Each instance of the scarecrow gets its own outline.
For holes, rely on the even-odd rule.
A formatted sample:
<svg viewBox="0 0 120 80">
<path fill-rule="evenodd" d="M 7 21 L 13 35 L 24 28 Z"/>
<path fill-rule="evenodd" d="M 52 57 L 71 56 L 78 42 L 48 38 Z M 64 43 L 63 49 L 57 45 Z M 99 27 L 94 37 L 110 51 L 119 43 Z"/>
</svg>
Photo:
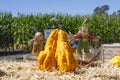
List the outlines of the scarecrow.
<svg viewBox="0 0 120 80">
<path fill-rule="evenodd" d="M 44 47 L 45 39 L 42 33 L 40 32 L 36 32 L 34 38 L 29 41 L 28 44 L 31 45 L 33 44 L 32 53 L 32 54 L 37 56 L 40 52 L 41 51 L 42 51 Z"/>
<path fill-rule="evenodd" d="M 82 26 L 79 30 L 77 34 L 74 35 L 74 39 L 78 39 L 78 45 L 76 47 L 76 57 L 81 60 L 89 61 L 91 58 L 92 57 L 93 57 L 91 53 L 90 55 L 90 42 L 93 41 L 98 42 L 96 41 L 100 40 L 91 34 L 90 33 L 90 28 L 89 24 L 86 23 L 88 23 L 88 19 L 90 18 L 86 17 L 84 22 L 83 22 Z"/>
</svg>

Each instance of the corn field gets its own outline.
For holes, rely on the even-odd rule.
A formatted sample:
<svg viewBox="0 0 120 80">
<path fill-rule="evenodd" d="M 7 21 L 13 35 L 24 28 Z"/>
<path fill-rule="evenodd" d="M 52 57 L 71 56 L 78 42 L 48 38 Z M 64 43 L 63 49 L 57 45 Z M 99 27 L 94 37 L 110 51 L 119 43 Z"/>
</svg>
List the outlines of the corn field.
<svg viewBox="0 0 120 80">
<path fill-rule="evenodd" d="M 54 17 L 55 17 L 61 22 L 64 24 L 64 29 L 68 32 L 70 32 L 74 34 L 77 33 L 78 30 L 81 26 L 84 20 L 84 17 L 86 16 L 82 16 L 78 15 L 74 16 L 66 14 L 67 15 L 59 14 L 42 14 L 32 15 L 34 14 L 28 15 L 19 14 L 17 15 L 19 16 L 15 17 L 10 13 L 8 13 L 0 12 L 0 51 L 3 50 L 13 50 L 18 48 L 19 49 L 28 49 L 31 47 L 28 47 L 27 42 L 34 36 L 35 32 L 39 31 L 43 33 L 44 35 L 44 30 L 47 29 L 53 29 L 61 27 L 57 23 L 53 21 L 51 23 L 50 19 Z M 90 24 L 91 28 L 91 33 L 94 35 L 100 36 L 101 38 L 99 42 L 100 44 L 105 43 L 111 43 L 120 42 L 120 16 L 108 15 L 88 15 L 90 18 L 90 20 L 88 24 Z"/>
</svg>

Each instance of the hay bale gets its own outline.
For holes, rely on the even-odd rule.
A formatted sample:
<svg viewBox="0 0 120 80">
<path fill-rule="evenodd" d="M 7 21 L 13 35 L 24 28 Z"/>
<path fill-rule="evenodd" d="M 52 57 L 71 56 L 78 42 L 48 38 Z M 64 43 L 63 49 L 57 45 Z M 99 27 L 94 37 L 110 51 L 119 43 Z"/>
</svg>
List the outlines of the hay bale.
<svg viewBox="0 0 120 80">
<path fill-rule="evenodd" d="M 111 65 L 107 64 L 100 64 L 99 66 L 91 67 L 87 67 L 79 65 L 74 72 L 68 72 L 64 73 L 57 71 L 59 70 L 55 70 L 52 72 L 42 71 L 38 69 L 37 62 L 38 61 L 27 61 L 21 62 L 13 61 L 9 61 L 1 60 L 0 63 L 0 70 L 4 73 L 6 73 L 0 77 L 0 80 L 10 80 L 8 79 L 13 80 L 50 80 L 48 79 L 53 80 L 109 80 L 111 79 L 116 80 L 120 80 L 120 69 L 119 67 L 115 67 Z"/>
</svg>

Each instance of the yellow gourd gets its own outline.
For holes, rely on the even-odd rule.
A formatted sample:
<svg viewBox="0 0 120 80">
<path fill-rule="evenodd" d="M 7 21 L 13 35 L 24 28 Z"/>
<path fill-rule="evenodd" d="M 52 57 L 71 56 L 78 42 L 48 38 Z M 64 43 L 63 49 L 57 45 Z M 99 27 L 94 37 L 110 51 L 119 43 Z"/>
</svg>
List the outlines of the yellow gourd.
<svg viewBox="0 0 120 80">
<path fill-rule="evenodd" d="M 78 62 L 75 58 L 74 55 L 75 52 L 74 51 L 70 45 L 67 40 L 67 35 L 68 35 L 65 31 L 61 30 L 54 29 L 50 34 L 47 40 L 44 51 L 41 51 L 38 56 L 38 66 L 40 70 L 45 70 L 52 71 L 53 69 L 57 69 L 57 68 L 62 72 L 72 71 L 76 69 Z"/>
<path fill-rule="evenodd" d="M 52 30 L 51 34 L 50 34 L 46 43 L 44 51 L 41 51 L 38 56 L 38 66 L 40 70 L 46 70 L 50 71 L 55 68 L 56 68 L 56 65 L 57 67 L 55 56 L 56 48 L 57 44 L 56 46 L 57 43 L 58 31 L 59 30 L 55 29 L 53 30 Z"/>
<path fill-rule="evenodd" d="M 59 30 L 58 35 L 57 44 L 57 48 L 55 56 L 57 60 L 58 69 L 62 72 L 72 71 L 76 69 L 78 61 L 77 63 L 77 61 L 74 56 L 74 51 L 70 45 L 67 40 L 67 33 L 62 30 Z"/>
<path fill-rule="evenodd" d="M 115 66 L 120 67 L 120 56 L 118 55 L 116 56 L 110 60 L 110 64 L 114 65 Z"/>
</svg>

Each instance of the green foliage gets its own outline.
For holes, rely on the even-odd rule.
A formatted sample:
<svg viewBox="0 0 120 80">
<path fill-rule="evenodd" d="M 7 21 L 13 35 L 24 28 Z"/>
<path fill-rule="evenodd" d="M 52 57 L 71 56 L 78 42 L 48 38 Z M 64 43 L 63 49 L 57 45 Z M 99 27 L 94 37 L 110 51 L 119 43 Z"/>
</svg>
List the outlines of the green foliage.
<svg viewBox="0 0 120 80">
<path fill-rule="evenodd" d="M 33 15 L 27 15 L 19 14 L 18 17 L 13 17 L 11 13 L 2 13 L 1 11 L 0 16 L 0 46 L 1 48 L 13 46 L 14 44 L 19 45 L 27 45 L 28 40 L 29 40 L 34 37 L 35 32 L 39 31 L 43 33 L 45 29 L 50 29 L 59 28 L 59 24 L 58 24 L 55 22 L 50 22 L 50 19 L 54 17 L 55 17 L 64 24 L 64 29 L 68 32 L 70 32 L 74 34 L 77 33 L 78 30 L 81 26 L 84 20 L 84 16 L 78 16 L 80 15 L 73 16 L 66 14 L 67 15 L 57 14 L 47 14 L 41 15 L 43 14 Z M 93 15 L 89 16 L 90 18 L 89 24 L 91 25 L 91 33 L 94 35 L 101 36 L 100 44 L 101 43 L 107 43 L 120 42 L 120 33 L 119 35 L 120 29 L 120 16 L 116 16 L 112 15 L 112 16 L 102 14 L 104 15 Z M 28 46 L 24 47 L 27 48 L 28 48 Z"/>
</svg>

